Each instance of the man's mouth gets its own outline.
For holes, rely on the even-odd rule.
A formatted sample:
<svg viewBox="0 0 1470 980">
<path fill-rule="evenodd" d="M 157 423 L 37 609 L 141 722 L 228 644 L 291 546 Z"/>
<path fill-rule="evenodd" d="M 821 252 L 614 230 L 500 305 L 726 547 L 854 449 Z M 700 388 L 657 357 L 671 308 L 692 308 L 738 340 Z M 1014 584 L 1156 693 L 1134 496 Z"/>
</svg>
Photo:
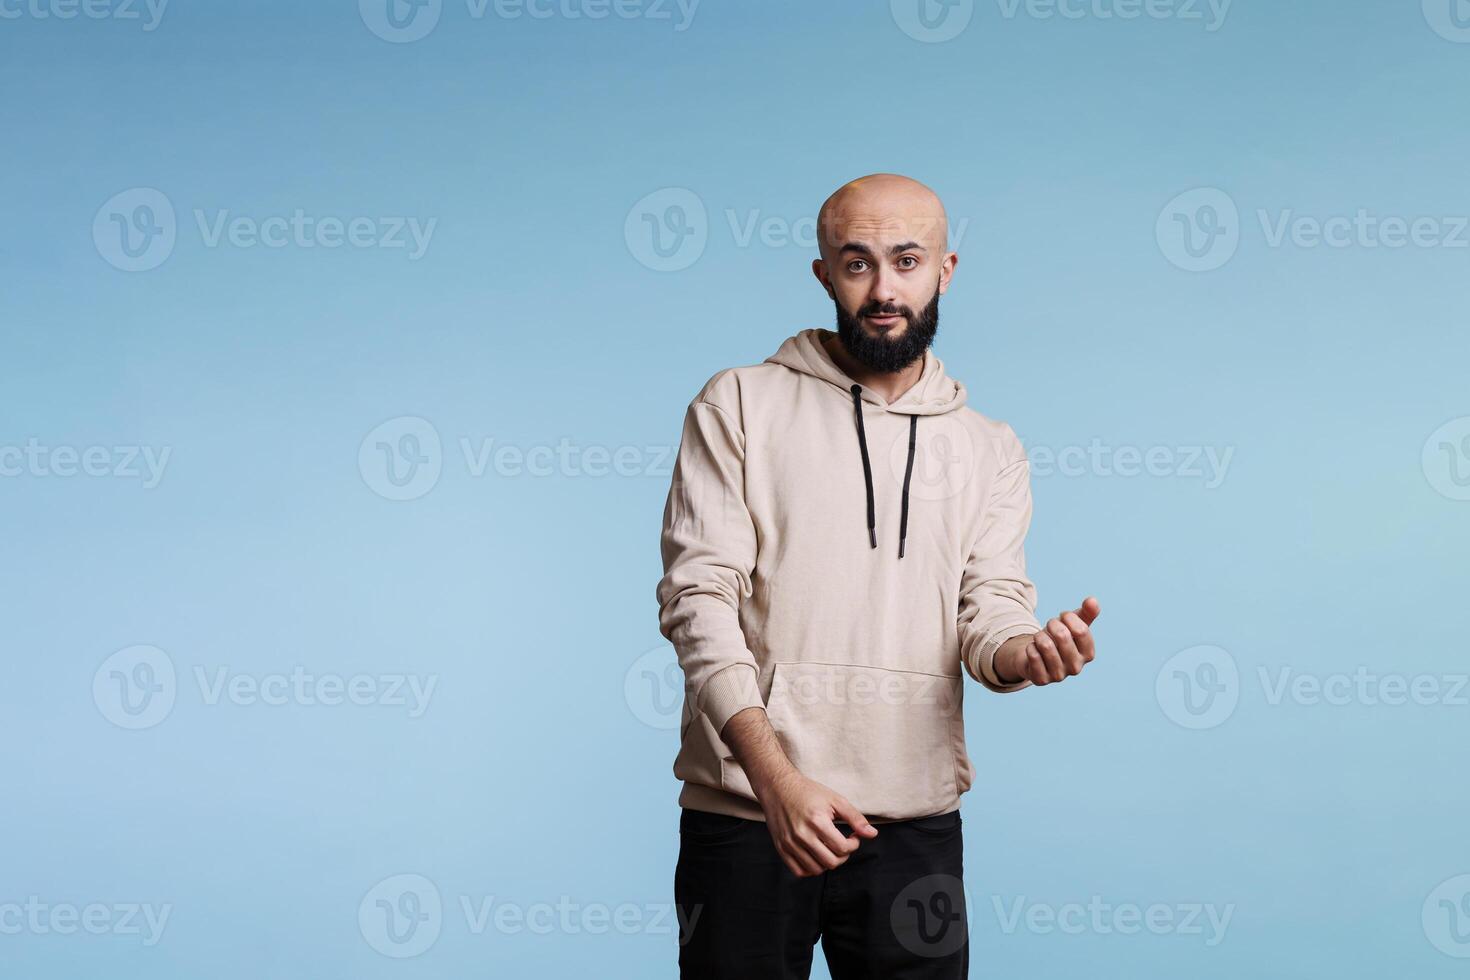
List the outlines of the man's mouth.
<svg viewBox="0 0 1470 980">
<path fill-rule="evenodd" d="M 894 313 L 890 314 L 877 313 L 868 315 L 864 318 L 875 325 L 888 326 L 904 320 L 903 314 Z"/>
</svg>

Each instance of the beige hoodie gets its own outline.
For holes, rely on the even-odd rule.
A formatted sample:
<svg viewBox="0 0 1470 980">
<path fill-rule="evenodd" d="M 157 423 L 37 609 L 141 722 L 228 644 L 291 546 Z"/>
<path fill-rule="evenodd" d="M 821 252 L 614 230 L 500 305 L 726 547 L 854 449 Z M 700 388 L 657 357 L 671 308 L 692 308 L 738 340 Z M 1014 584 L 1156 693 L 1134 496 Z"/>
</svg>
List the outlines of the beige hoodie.
<svg viewBox="0 0 1470 980">
<path fill-rule="evenodd" d="M 748 778 L 719 734 L 730 717 L 749 706 L 762 706 L 791 761 L 803 774 L 838 791 L 875 823 L 953 811 L 974 779 L 963 732 L 961 668 L 988 688 L 1005 693 L 1029 684 L 1001 685 L 991 663 L 1000 644 L 1011 636 L 1038 631 L 1035 588 L 1025 574 L 1023 542 L 1031 514 L 1028 462 L 1012 428 L 965 407 L 966 391 L 928 350 L 919 382 L 892 404 L 846 377 L 820 344 L 833 331 L 809 328 L 790 338 L 762 364 L 723 370 L 711 377 L 688 407 L 661 534 L 664 575 L 657 586 L 661 632 L 674 646 L 686 680 L 680 744 L 673 773 L 685 783 L 678 802 L 687 807 L 763 820 Z"/>
</svg>

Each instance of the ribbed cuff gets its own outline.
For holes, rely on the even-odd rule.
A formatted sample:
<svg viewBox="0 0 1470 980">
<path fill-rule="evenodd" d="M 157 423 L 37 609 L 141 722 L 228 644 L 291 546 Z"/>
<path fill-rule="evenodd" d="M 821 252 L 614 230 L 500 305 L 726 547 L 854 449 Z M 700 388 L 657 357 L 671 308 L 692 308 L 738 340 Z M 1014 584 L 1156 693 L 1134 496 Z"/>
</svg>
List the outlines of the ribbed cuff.
<svg viewBox="0 0 1470 980">
<path fill-rule="evenodd" d="M 995 656 L 1001 646 L 1008 640 L 1016 636 L 1032 634 L 1041 631 L 1040 625 L 1034 622 L 1013 624 L 996 631 L 982 644 L 977 655 L 977 676 L 983 686 L 998 693 L 1011 693 L 1031 686 L 1031 682 L 1024 679 L 1014 683 L 1003 683 L 995 672 L 994 663 Z"/>
<path fill-rule="evenodd" d="M 748 707 L 765 707 L 759 689 L 757 672 L 751 664 L 736 663 L 722 669 L 707 681 L 700 692 L 698 700 L 699 707 L 709 718 L 717 734 L 722 733 L 727 721 L 740 711 Z"/>
</svg>

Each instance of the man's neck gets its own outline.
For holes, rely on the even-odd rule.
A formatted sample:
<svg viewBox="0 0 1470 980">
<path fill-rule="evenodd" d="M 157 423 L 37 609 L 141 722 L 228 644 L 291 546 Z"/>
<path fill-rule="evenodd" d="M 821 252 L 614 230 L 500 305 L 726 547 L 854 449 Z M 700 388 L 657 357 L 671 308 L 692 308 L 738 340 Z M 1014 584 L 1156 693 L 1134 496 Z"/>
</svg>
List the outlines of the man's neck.
<svg viewBox="0 0 1470 980">
<path fill-rule="evenodd" d="M 899 371 L 890 373 L 875 371 L 855 359 L 846 349 L 838 335 L 834 334 L 823 341 L 824 349 L 843 372 L 859 384 L 876 392 L 891 404 L 898 399 L 917 383 L 922 375 L 925 359 L 922 355 Z"/>
</svg>

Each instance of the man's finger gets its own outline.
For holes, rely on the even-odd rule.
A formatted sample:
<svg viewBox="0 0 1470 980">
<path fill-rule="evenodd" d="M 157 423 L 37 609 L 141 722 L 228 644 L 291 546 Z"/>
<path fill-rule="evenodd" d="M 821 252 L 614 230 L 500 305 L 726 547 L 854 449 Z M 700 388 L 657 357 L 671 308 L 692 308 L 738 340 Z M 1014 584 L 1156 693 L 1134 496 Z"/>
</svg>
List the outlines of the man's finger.
<svg viewBox="0 0 1470 980">
<path fill-rule="evenodd" d="M 1058 650 L 1060 659 L 1067 676 L 1074 676 L 1079 673 L 1083 665 L 1083 660 L 1075 645 L 1070 629 L 1059 619 L 1053 619 L 1048 623 L 1047 630 Z"/>
<path fill-rule="evenodd" d="M 1100 601 L 1095 597 L 1090 596 L 1085 598 L 1076 612 L 1079 617 L 1089 626 L 1094 622 L 1100 612 Z"/>
<path fill-rule="evenodd" d="M 798 837 L 799 844 L 806 852 L 810 860 L 816 863 L 820 872 L 832 869 L 846 861 L 846 855 L 839 856 L 826 847 L 820 838 L 818 828 L 814 827 Z M 832 833 L 837 834 L 835 827 L 831 827 Z"/>
<path fill-rule="evenodd" d="M 1094 641 L 1089 628 L 1075 612 L 1070 611 L 1062 614 L 1061 618 L 1071 631 L 1078 651 L 1086 662 L 1091 662 L 1094 657 L 1095 651 Z"/>
<path fill-rule="evenodd" d="M 859 843 L 857 839 L 844 836 L 830 820 L 823 820 L 815 823 L 813 828 L 819 840 L 833 855 L 843 859 L 858 848 Z"/>
<path fill-rule="evenodd" d="M 801 877 L 807 874 L 800 864 L 788 853 L 787 849 L 778 844 L 777 851 L 783 863 L 794 876 Z"/>
<path fill-rule="evenodd" d="M 808 853 L 799 840 L 793 837 L 790 841 L 780 848 L 783 858 L 792 869 L 794 874 L 801 876 L 813 876 L 821 873 L 822 869 Z"/>
<path fill-rule="evenodd" d="M 1021 667 L 1024 678 L 1039 686 L 1049 683 L 1044 662 L 1033 640 L 1024 651 Z"/>
<path fill-rule="evenodd" d="M 1035 634 L 1032 643 L 1040 657 L 1047 682 L 1056 682 L 1062 680 L 1066 675 L 1059 652 L 1047 631 L 1043 631 Z"/>
</svg>

